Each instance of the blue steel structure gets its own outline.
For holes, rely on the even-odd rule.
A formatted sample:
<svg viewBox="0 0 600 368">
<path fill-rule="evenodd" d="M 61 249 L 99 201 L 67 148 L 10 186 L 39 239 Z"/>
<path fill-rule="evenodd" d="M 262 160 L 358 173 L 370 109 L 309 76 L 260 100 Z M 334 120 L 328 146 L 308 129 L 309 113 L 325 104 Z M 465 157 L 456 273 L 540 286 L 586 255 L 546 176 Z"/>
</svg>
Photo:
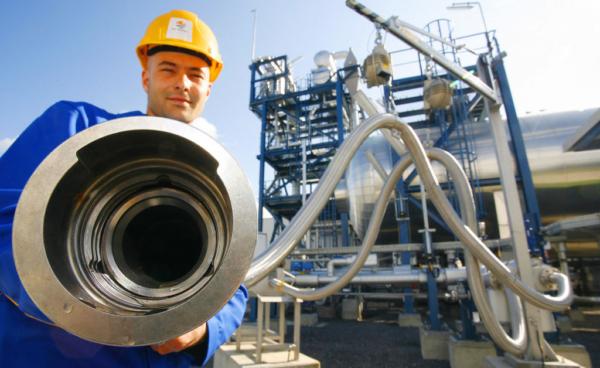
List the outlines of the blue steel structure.
<svg viewBox="0 0 600 368">
<path fill-rule="evenodd" d="M 503 100 L 510 135 L 513 154 L 515 158 L 517 174 L 522 187 L 525 206 L 525 212 L 524 216 L 529 247 L 531 254 L 544 257 L 543 246 L 543 241 L 540 235 L 540 225 L 541 227 L 540 212 L 531 173 L 525 149 L 523 138 L 507 76 L 503 61 L 504 54 L 501 53 L 492 60 L 491 66 L 493 72 L 497 79 Z M 498 43 L 496 42 L 497 49 L 499 49 Z"/>
<path fill-rule="evenodd" d="M 250 65 L 251 75 L 250 108 L 261 121 L 261 138 L 259 159 L 260 163 L 259 184 L 259 231 L 263 231 L 263 209 L 267 209 L 272 215 L 275 221 L 274 237 L 284 228 L 284 219 L 291 219 L 302 205 L 301 187 L 305 186 L 308 197 L 350 129 L 348 121 L 344 119 L 344 110 L 349 103 L 350 98 L 345 88 L 345 79 L 353 72 L 357 72 L 358 66 L 336 70 L 326 82 L 317 84 L 309 78 L 301 85 L 292 77 L 287 55 L 257 60 Z M 332 198 L 319 217 L 319 231 L 328 233 L 323 238 L 333 242 L 330 246 L 347 246 L 351 242 L 348 214 L 337 208 L 332 193 Z M 273 179 L 268 181 L 266 172 L 267 165 L 273 170 Z M 303 162 L 303 145 L 306 155 L 306 162 Z M 303 169 L 306 174 L 306 183 L 303 182 Z"/>
</svg>

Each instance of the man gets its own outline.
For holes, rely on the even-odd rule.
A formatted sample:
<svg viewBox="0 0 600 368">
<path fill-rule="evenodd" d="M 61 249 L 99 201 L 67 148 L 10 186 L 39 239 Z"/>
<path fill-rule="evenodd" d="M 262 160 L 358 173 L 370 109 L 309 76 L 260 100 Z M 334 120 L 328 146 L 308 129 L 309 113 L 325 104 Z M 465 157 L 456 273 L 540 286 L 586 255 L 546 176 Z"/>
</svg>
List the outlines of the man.
<svg viewBox="0 0 600 368">
<path fill-rule="evenodd" d="M 137 111 L 121 114 L 112 114 L 87 103 L 61 101 L 50 108 L 27 128 L 0 159 L 0 367 L 94 366 L 101 367 L 181 367 L 206 363 L 218 347 L 230 337 L 242 320 L 247 298 L 247 290 L 242 286 L 218 314 L 203 325 L 181 336 L 151 347 L 136 347 L 132 348 L 105 346 L 82 340 L 56 327 L 37 308 L 26 293 L 18 277 L 12 256 L 11 232 L 14 215 L 19 196 L 29 177 L 38 165 L 53 149 L 74 134 L 96 124 L 121 117 L 143 115 Z M 142 85 L 148 96 L 146 115 L 175 119 L 190 124 L 201 115 L 212 86 L 223 66 L 214 34 L 194 13 L 178 10 L 160 16 L 150 24 L 136 51 L 142 65 Z M 195 356 L 182 351 L 194 345 Z"/>
</svg>

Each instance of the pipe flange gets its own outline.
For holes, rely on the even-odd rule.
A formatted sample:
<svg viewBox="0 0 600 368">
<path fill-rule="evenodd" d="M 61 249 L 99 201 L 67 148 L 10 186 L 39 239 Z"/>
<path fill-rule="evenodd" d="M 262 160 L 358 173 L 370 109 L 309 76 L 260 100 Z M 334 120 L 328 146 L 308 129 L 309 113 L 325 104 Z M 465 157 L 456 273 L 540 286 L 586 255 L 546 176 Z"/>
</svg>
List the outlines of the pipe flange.
<svg viewBox="0 0 600 368">
<path fill-rule="evenodd" d="M 20 197 L 13 226 L 13 253 L 19 277 L 32 300 L 46 316 L 58 326 L 82 338 L 107 345 L 128 346 L 155 344 L 183 334 L 207 321 L 233 296 L 248 270 L 256 241 L 256 210 L 254 198 L 249 182 L 238 164 L 224 148 L 202 131 L 172 120 L 153 117 L 131 117 L 96 125 L 70 138 L 50 153 L 31 176 Z"/>
</svg>

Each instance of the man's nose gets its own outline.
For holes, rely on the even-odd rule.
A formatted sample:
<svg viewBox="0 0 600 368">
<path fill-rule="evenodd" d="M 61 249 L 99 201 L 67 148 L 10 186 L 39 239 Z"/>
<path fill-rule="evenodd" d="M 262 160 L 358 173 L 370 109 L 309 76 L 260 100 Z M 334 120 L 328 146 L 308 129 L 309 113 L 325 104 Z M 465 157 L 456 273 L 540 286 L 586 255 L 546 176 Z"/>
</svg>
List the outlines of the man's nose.
<svg viewBox="0 0 600 368">
<path fill-rule="evenodd" d="M 181 73 L 177 76 L 176 81 L 176 88 L 178 89 L 185 90 L 189 90 L 191 84 L 191 80 L 188 77 L 186 73 Z"/>
</svg>

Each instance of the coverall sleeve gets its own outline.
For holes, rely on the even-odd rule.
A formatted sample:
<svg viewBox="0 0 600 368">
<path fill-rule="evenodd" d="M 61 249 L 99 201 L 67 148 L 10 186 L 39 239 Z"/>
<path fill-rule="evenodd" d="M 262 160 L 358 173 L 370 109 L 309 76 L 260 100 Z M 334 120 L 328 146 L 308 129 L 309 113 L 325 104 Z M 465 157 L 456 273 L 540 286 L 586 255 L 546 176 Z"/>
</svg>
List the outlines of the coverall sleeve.
<svg viewBox="0 0 600 368">
<path fill-rule="evenodd" d="M 37 167 L 49 153 L 71 136 L 95 123 L 89 121 L 84 110 L 85 106 L 71 103 L 64 100 L 53 105 L 32 123 L 26 129 L 0 158 L 0 293 L 4 294 L 26 314 L 49 323 L 49 321 L 30 299 L 22 285 L 15 267 L 12 251 L 12 225 L 18 200 L 27 181 Z"/>
<path fill-rule="evenodd" d="M 216 315 L 207 322 L 207 338 L 204 342 L 205 356 L 199 359 L 203 367 L 211 358 L 219 347 L 229 339 L 235 331 L 241 325 L 244 315 L 248 296 L 248 292 L 244 284 L 240 286 L 234 295 Z"/>
<path fill-rule="evenodd" d="M 29 178 L 42 161 L 57 147 L 72 136 L 94 125 L 116 118 L 121 117 L 143 115 L 139 110 L 116 115 L 90 104 L 83 102 L 59 101 L 49 108 L 29 125 L 9 148 L 0 158 L 0 291 L 22 310 L 25 314 L 49 323 L 49 321 L 34 304 L 25 291 L 18 276 L 13 259 L 12 248 L 12 225 L 17 204 L 22 191 Z"/>
</svg>

